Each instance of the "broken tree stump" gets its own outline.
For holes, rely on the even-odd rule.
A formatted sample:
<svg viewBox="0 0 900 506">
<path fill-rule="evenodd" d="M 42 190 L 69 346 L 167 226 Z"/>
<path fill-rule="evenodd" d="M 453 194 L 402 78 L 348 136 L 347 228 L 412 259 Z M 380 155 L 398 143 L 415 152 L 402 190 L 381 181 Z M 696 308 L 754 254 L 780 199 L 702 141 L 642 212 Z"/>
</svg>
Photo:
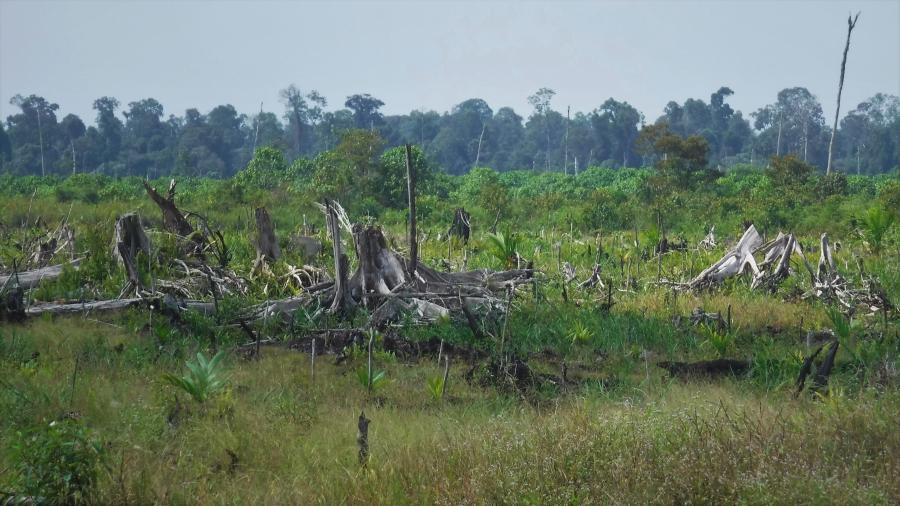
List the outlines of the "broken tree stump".
<svg viewBox="0 0 900 506">
<path fill-rule="evenodd" d="M 469 239 L 471 230 L 470 227 L 470 215 L 464 208 L 455 208 L 453 221 L 448 231 L 448 235 L 457 237 L 463 240 L 466 245 Z"/>
<path fill-rule="evenodd" d="M 369 452 L 368 429 L 371 420 L 366 417 L 364 411 L 362 411 L 358 419 L 358 431 L 357 435 L 358 455 L 359 462 L 362 467 L 366 467 L 369 459 Z"/>
<path fill-rule="evenodd" d="M 143 252 L 150 256 L 150 242 L 141 224 L 139 215 L 132 213 L 127 213 L 117 219 L 115 226 L 115 240 L 114 255 L 125 268 L 128 283 L 123 293 L 140 290 L 142 286 L 137 265 L 137 252 Z"/>
<path fill-rule="evenodd" d="M 280 257 L 280 250 L 272 221 L 270 215 L 265 207 L 255 208 L 256 234 L 254 242 L 257 253 L 257 257 L 268 262 L 272 262 L 277 261 Z"/>
</svg>

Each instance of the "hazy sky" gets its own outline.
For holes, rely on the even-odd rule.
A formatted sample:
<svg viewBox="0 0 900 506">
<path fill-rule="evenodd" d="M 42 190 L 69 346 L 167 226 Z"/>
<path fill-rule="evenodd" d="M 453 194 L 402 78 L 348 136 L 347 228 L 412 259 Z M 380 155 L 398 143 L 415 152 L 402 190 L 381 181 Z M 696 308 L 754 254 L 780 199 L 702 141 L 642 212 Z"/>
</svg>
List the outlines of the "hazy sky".
<svg viewBox="0 0 900 506">
<path fill-rule="evenodd" d="M 330 110 L 342 107 L 347 95 L 367 92 L 385 101 L 388 115 L 422 108 L 443 111 L 470 97 L 484 98 L 495 110 L 509 105 L 525 116 L 530 109 L 525 98 L 543 85 L 556 89 L 555 110 L 591 111 L 609 97 L 630 102 L 653 121 L 669 100 L 706 99 L 722 84 L 736 91 L 729 103 L 746 114 L 774 100 L 779 89 L 804 85 L 821 99 L 827 118 L 833 111 L 848 12 L 863 11 L 852 40 L 844 93 L 843 112 L 877 92 L 900 94 L 900 1 L 664 2 L 367 2 L 135 1 L 36 1 L 0 0 L 0 117 L 17 110 L 8 103 L 13 94 L 39 94 L 61 105 L 61 116 L 72 111 L 93 123 L 92 101 L 107 94 L 124 103 L 152 96 L 163 104 L 167 115 L 195 107 L 205 113 L 218 104 L 230 103 L 243 113 L 254 113 L 262 100 L 266 110 L 282 111 L 277 90 L 295 82 L 302 90 L 316 89 L 327 97 Z"/>
</svg>

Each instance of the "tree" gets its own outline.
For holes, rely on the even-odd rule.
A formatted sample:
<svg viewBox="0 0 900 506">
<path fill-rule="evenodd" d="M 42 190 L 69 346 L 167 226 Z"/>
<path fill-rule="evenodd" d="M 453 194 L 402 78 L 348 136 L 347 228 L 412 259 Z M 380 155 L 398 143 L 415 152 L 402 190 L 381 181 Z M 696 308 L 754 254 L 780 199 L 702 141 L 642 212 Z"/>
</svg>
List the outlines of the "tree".
<svg viewBox="0 0 900 506">
<path fill-rule="evenodd" d="M 534 94 L 528 97 L 528 101 L 534 109 L 534 116 L 538 116 L 543 117 L 544 123 L 544 129 L 546 137 L 545 157 L 546 167 L 550 171 L 550 126 L 547 115 L 550 110 L 550 103 L 556 92 L 550 88 L 542 87 Z"/>
<path fill-rule="evenodd" d="M 601 156 L 608 156 L 612 159 L 621 159 L 623 168 L 631 162 L 639 162 L 639 158 L 635 152 L 635 143 L 639 134 L 638 127 L 643 120 L 643 115 L 627 102 L 620 102 L 610 97 L 597 109 L 592 113 L 592 121 L 601 149 Z"/>
<path fill-rule="evenodd" d="M 307 145 L 311 147 L 313 141 L 309 137 L 312 132 L 310 127 L 322 118 L 323 109 L 327 104 L 327 100 L 315 90 L 305 94 L 293 84 L 279 92 L 286 109 L 285 116 L 292 138 L 291 146 L 295 157 L 300 156 Z"/>
<path fill-rule="evenodd" d="M 81 143 L 87 131 L 86 127 L 82 120 L 77 115 L 69 114 L 64 117 L 60 123 L 60 128 L 68 145 L 68 149 L 69 159 L 65 162 L 71 165 L 72 173 L 77 172 L 78 160 L 78 156 L 76 150 L 76 142 Z"/>
<path fill-rule="evenodd" d="M 123 158 L 130 173 L 149 176 L 151 169 L 157 169 L 161 167 L 171 167 L 174 161 L 172 150 L 175 140 L 168 124 L 162 121 L 164 114 L 164 108 L 158 101 L 152 98 L 148 98 L 128 103 L 129 109 L 123 113 L 126 119 Z"/>
<path fill-rule="evenodd" d="M 20 107 L 21 113 L 8 117 L 9 135 L 14 151 L 15 164 L 21 173 L 30 173 L 40 171 L 41 176 L 47 174 L 47 167 L 52 167 L 57 157 L 55 148 L 57 133 L 57 120 L 55 112 L 59 109 L 58 104 L 48 102 L 45 98 L 35 95 L 28 96 L 16 95 L 10 100 L 10 104 Z"/>
<path fill-rule="evenodd" d="M 655 165 L 661 174 L 673 181 L 675 185 L 681 188 L 688 188 L 698 175 L 704 175 L 708 162 L 709 145 L 704 137 L 697 135 L 683 137 L 670 131 L 667 123 L 662 122 L 654 125 L 649 125 L 643 128 L 637 141 L 638 148 L 642 153 L 655 157 L 656 161 Z"/>
<path fill-rule="evenodd" d="M 383 122 L 383 115 L 378 111 L 385 103 L 369 94 L 356 94 L 348 97 L 344 106 L 353 111 L 353 115 L 354 127 L 358 129 L 367 129 L 374 130 L 376 126 L 380 126 Z"/>
<path fill-rule="evenodd" d="M 105 96 L 94 101 L 93 107 L 97 112 L 97 117 L 96 121 L 100 140 L 102 144 L 99 161 L 102 165 L 107 166 L 112 162 L 116 161 L 122 148 L 124 133 L 124 125 L 115 113 L 120 104 L 116 98 Z"/>
<path fill-rule="evenodd" d="M 792 153 L 801 156 L 804 161 L 824 162 L 825 148 L 825 124 L 821 105 L 813 94 L 803 87 L 782 89 L 778 94 L 776 103 L 764 107 L 753 113 L 755 120 L 754 127 L 761 132 L 758 144 L 765 151 L 776 156 L 782 153 Z"/>
</svg>

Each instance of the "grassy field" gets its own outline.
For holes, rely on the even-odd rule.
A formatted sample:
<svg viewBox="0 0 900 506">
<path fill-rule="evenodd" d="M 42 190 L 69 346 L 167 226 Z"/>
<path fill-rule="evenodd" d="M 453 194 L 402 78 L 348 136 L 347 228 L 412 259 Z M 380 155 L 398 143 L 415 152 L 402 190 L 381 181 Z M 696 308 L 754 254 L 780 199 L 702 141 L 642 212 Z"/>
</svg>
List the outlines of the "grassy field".
<svg viewBox="0 0 900 506">
<path fill-rule="evenodd" d="M 498 228 L 538 272 L 533 283 L 519 288 L 504 319 L 483 321 L 483 338 L 458 319 L 383 328 L 374 340 L 373 369 L 385 375 L 370 391 L 360 378 L 368 375 L 365 347 L 349 346 L 341 355 L 318 355 L 313 376 L 309 336 L 329 328 L 359 329 L 369 317 L 363 308 L 347 318 L 296 318 L 290 326 L 266 321 L 256 329 L 268 342 L 254 358 L 248 337 L 230 317 L 252 304 L 303 293 L 282 278 L 290 265 L 333 266 L 320 212 L 304 197 L 276 188 L 255 205 L 267 205 L 277 225 L 285 258 L 250 277 L 254 258 L 249 204 L 230 200 L 225 184 L 180 203 L 207 216 L 222 231 L 233 256 L 229 266 L 250 282 L 247 295 L 219 299 L 216 315 L 185 313 L 176 318 L 142 308 L 0 324 L 0 497 L 34 497 L 51 503 L 144 504 L 895 504 L 900 502 L 900 440 L 900 335 L 896 311 L 837 311 L 834 304 L 803 296 L 811 282 L 796 257 L 792 275 L 773 292 L 751 289 L 747 276 L 730 279 L 708 291 L 678 291 L 667 282 L 688 280 L 720 257 L 745 229 L 735 214 L 717 228 L 720 245 L 709 251 L 695 247 L 706 231 L 696 207 L 668 219 L 688 248 L 657 257 L 652 250 L 661 237 L 650 216 L 635 218 L 633 227 L 589 227 L 572 217 L 580 208 L 567 204 L 532 212 L 523 196 Z M 138 266 L 147 279 L 177 279 L 178 242 L 162 231 L 158 210 L 138 192 L 135 198 L 61 202 L 47 195 L 4 200 L 0 266 L 22 258 L 21 248 L 67 217 L 77 231 L 79 252 L 88 255 L 81 267 L 26 294 L 28 303 L 115 298 L 126 279 L 110 253 L 114 218 L 130 210 L 142 214 L 154 249 Z M 809 261 L 816 265 L 820 231 L 831 233 L 838 269 L 851 285 L 861 287 L 872 276 L 891 301 L 900 298 L 899 227 L 889 228 L 879 248 L 859 233 L 855 216 L 872 198 L 848 195 L 824 203 L 841 218 L 793 223 Z M 473 207 L 474 236 L 467 246 L 445 239 L 451 205 L 424 195 L 420 260 L 434 269 L 502 268 L 505 260 L 486 232 L 494 215 Z M 806 334 L 847 324 L 827 387 L 795 396 L 795 380 L 811 351 Z M 200 403 L 166 377 L 184 375 L 198 352 L 209 358 L 221 351 L 221 388 Z M 673 377 L 656 363 L 718 359 L 746 360 L 747 371 L 713 378 Z M 382 223 L 390 245 L 405 250 L 404 214 L 386 209 L 376 219 L 357 212 L 353 220 Z M 288 247 L 287 235 L 301 231 L 305 222 L 326 245 L 325 254 L 309 259 Z M 598 262 L 607 289 L 580 289 L 564 282 L 561 266 L 568 261 L 581 281 Z M 370 457 L 364 467 L 358 459 L 357 424 L 362 411 L 369 420 Z M 692 325 L 688 317 L 697 308 L 730 316 L 725 327 Z M 496 372 L 499 364 L 522 364 L 528 379 L 518 382 Z M 451 360 L 445 393 L 439 394 L 443 374 L 436 343 L 443 343 Z M 762 231 L 770 238 L 783 228 L 772 225 Z M 394 352 L 388 342 L 412 343 Z"/>
<path fill-rule="evenodd" d="M 2 402 L 4 447 L 17 438 L 13 428 L 77 412 L 77 421 L 102 440 L 103 464 L 91 501 L 108 504 L 187 503 L 456 504 L 736 503 L 891 504 L 900 499 L 900 434 L 895 430 L 900 401 L 896 387 L 852 389 L 839 380 L 827 399 L 793 398 L 788 387 L 767 388 L 745 378 L 687 382 L 666 378 L 660 370 L 636 357 L 630 367 L 604 361 L 588 368 L 583 385 L 570 391 L 540 391 L 527 398 L 467 384 L 464 363 L 452 367 L 445 397 L 435 401 L 426 388 L 427 380 L 442 373 L 431 356 L 414 365 L 380 353 L 375 366 L 386 371 L 387 382 L 371 395 L 358 383 L 354 371 L 365 359 L 336 366 L 326 356 L 319 359 L 313 381 L 309 355 L 277 348 L 266 349 L 260 360 L 227 359 L 228 388 L 202 406 L 176 394 L 162 379 L 164 372 L 180 372 L 183 359 L 195 346 L 160 348 L 153 334 L 135 328 L 79 319 L 45 320 L 3 331 L 4 370 Z M 359 467 L 355 437 L 357 417 L 362 409 L 370 420 L 371 460 L 366 468 Z M 5 457 L 4 480 L 11 479 L 9 455 Z"/>
</svg>

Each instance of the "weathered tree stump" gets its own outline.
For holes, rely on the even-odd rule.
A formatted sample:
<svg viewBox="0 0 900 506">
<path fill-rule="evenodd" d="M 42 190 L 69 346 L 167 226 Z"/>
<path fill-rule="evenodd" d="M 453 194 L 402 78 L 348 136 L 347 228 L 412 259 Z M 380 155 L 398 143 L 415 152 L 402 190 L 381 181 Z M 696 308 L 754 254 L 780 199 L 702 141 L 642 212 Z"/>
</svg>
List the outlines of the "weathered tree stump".
<svg viewBox="0 0 900 506">
<path fill-rule="evenodd" d="M 114 255 L 124 267 L 126 272 L 128 285 L 125 291 L 129 291 L 128 288 L 135 290 L 141 289 L 142 285 L 139 274 L 136 256 L 141 251 L 148 255 L 150 254 L 150 242 L 141 224 L 139 215 L 132 213 L 128 213 L 117 219 L 115 226 L 115 240 Z"/>
<path fill-rule="evenodd" d="M 469 239 L 471 230 L 470 227 L 470 215 L 464 208 L 455 208 L 453 221 L 448 231 L 448 235 L 457 237 L 462 239 L 464 243 L 467 243 Z"/>
<path fill-rule="evenodd" d="M 258 257 L 266 261 L 271 262 L 277 261 L 280 257 L 280 250 L 271 218 L 265 207 L 255 208 L 255 216 L 257 232 L 254 242 Z"/>
</svg>

